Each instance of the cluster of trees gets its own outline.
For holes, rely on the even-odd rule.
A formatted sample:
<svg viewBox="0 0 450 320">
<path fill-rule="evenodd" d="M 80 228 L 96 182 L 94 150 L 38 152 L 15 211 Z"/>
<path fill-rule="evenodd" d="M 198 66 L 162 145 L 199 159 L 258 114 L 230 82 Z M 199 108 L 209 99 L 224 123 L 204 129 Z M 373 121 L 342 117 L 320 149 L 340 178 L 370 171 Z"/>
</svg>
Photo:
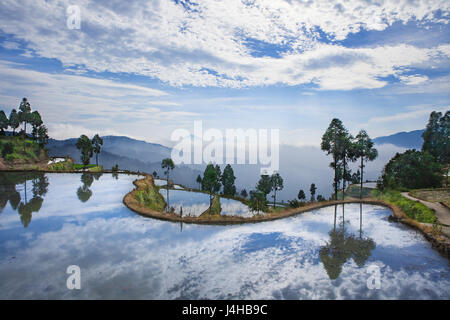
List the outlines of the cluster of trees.
<svg viewBox="0 0 450 320">
<path fill-rule="evenodd" d="M 303 189 L 300 189 L 298 194 L 297 196 L 298 200 L 296 199 L 291 200 L 288 202 L 290 206 L 295 208 L 301 206 L 306 200 L 306 195 Z M 317 188 L 314 182 L 310 186 L 310 202 L 314 202 L 316 201 L 316 197 L 315 196 Z M 325 199 L 320 193 L 317 197 L 317 201 L 322 202 L 320 201 L 325 201 Z"/>
<path fill-rule="evenodd" d="M 257 184 L 255 190 L 250 191 L 249 207 L 251 211 L 255 211 L 258 213 L 261 211 L 267 211 L 268 207 L 267 195 L 271 192 L 273 192 L 273 208 L 276 204 L 276 197 L 277 191 L 281 191 L 284 187 L 283 183 L 283 179 L 278 172 L 275 172 L 271 175 L 265 174 L 261 175 L 260 179 Z"/>
<path fill-rule="evenodd" d="M 348 166 L 348 164 L 360 160 L 360 174 L 359 178 L 360 186 L 360 198 L 362 198 L 363 176 L 364 172 L 365 162 L 372 161 L 378 156 L 378 152 L 373 146 L 373 142 L 365 130 L 362 130 L 354 137 L 350 134 L 343 124 L 341 120 L 334 118 L 327 129 L 322 138 L 321 145 L 321 149 L 327 152 L 327 155 L 332 155 L 333 159 L 329 166 L 334 169 L 334 180 L 333 184 L 334 192 L 333 198 L 337 200 L 338 190 L 342 179 L 342 194 L 344 199 L 345 186 L 348 181 L 354 181 L 359 177 L 351 175 L 351 171 Z"/>
<path fill-rule="evenodd" d="M 96 154 L 96 164 L 98 167 L 98 155 L 101 151 L 101 146 L 103 145 L 103 141 L 101 137 L 97 134 L 96 134 L 91 141 L 86 135 L 81 135 L 78 139 L 76 145 L 77 149 L 79 149 L 81 153 L 81 157 L 80 158 L 82 162 L 85 166 L 89 165 L 91 159 L 94 153 Z"/>
<path fill-rule="evenodd" d="M 27 135 L 27 124 L 32 125 L 32 133 L 31 133 L 33 140 L 38 142 L 41 147 L 43 147 L 47 144 L 48 140 L 48 131 L 46 127 L 43 123 L 41 116 L 38 111 L 32 111 L 31 106 L 27 98 L 23 98 L 19 106 L 19 111 L 12 109 L 8 118 L 3 110 L 0 111 L 0 134 L 5 136 L 5 130 L 11 127 L 14 136 L 16 135 L 16 131 L 19 126 L 23 124 L 23 136 L 26 137 Z"/>
<path fill-rule="evenodd" d="M 423 139 L 422 150 L 407 150 L 403 153 L 397 153 L 386 165 L 378 182 L 378 186 L 379 190 L 409 188 L 407 189 L 427 188 L 440 187 L 442 184 L 442 170 L 444 169 L 446 174 L 448 174 L 448 167 L 450 160 L 450 111 L 447 111 L 443 116 L 441 112 L 431 112 L 429 120 L 426 129 L 422 135 Z M 446 179 L 446 186 L 448 184 Z"/>
</svg>

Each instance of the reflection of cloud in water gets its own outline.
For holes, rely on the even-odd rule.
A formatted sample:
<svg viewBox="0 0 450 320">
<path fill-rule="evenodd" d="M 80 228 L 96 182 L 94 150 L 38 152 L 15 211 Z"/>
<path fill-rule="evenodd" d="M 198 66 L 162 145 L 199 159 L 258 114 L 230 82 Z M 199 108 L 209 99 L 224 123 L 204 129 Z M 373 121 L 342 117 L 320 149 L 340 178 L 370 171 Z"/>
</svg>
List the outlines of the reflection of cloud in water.
<svg viewBox="0 0 450 320">
<path fill-rule="evenodd" d="M 157 186 L 162 186 L 167 185 L 167 181 L 166 180 L 158 179 L 154 179 L 154 185 Z"/>
<path fill-rule="evenodd" d="M 448 261 L 439 256 L 419 234 L 385 219 L 390 211 L 380 207 L 364 205 L 363 210 L 363 236 L 372 238 L 377 245 L 364 267 L 358 267 L 351 258 L 342 267 L 342 271 L 336 280 L 330 280 L 319 258 L 319 248 L 329 241 L 329 232 L 334 227 L 334 207 L 324 208 L 286 219 L 256 224 L 229 226 L 184 225 L 181 233 L 179 224 L 145 218 L 134 214 L 122 206 L 106 209 L 108 214 L 101 216 L 84 215 L 85 220 L 73 222 L 66 218 L 59 229 L 41 228 L 25 245 L 0 249 L 0 298 L 90 298 L 199 299 L 203 298 L 220 299 L 232 298 L 253 299 L 309 299 L 328 298 L 335 299 L 358 298 L 450 298 Z M 82 291 L 70 291 L 66 289 L 66 267 L 72 264 L 80 265 L 82 274 Z M 345 205 L 345 222 L 348 232 L 359 235 L 359 205 Z M 369 290 L 366 286 L 368 264 L 379 265 L 382 275 L 381 290 Z M 78 214 L 81 203 L 75 197 L 73 185 L 71 192 L 57 199 L 66 203 L 66 214 Z M 118 204 L 117 190 L 108 186 L 111 181 L 101 179 L 97 183 L 114 194 Z M 86 203 L 92 206 L 99 194 L 94 189 L 94 196 Z M 9 238 L 0 238 L 12 244 L 17 239 L 11 233 Z M 337 219 L 342 220 L 342 207 L 338 206 Z M 395 255 L 401 255 L 403 259 L 391 260 Z M 105 190 L 101 196 L 110 197 Z"/>
<path fill-rule="evenodd" d="M 120 175 L 120 178 L 116 180 L 112 175 L 104 174 L 98 180 L 94 180 L 89 187 L 91 194 L 90 198 L 84 203 L 80 202 L 78 192 L 80 186 L 81 174 L 69 174 L 59 173 L 57 174 L 46 174 L 49 183 L 47 192 L 43 198 L 42 205 L 36 214 L 33 214 L 30 226 L 38 220 L 44 220 L 52 217 L 57 218 L 70 217 L 71 220 L 75 216 L 81 216 L 97 212 L 107 212 L 116 208 L 123 207 L 122 200 L 124 195 L 133 189 L 132 181 L 136 180 L 136 176 Z M 9 213 L 2 215 L 0 223 L 0 230 L 17 226 L 20 222 L 17 217 L 17 213 L 8 204 L 5 209 Z M 25 199 L 25 193 L 24 184 L 17 184 L 16 189 L 22 199 Z M 27 193 L 32 195 L 32 183 L 27 183 Z"/>
<path fill-rule="evenodd" d="M 224 215 L 234 216 L 251 217 L 254 215 L 249 209 L 248 206 L 239 201 L 231 199 L 220 198 L 221 208 L 221 214 Z"/>
<path fill-rule="evenodd" d="M 192 192 L 181 190 L 169 190 L 169 206 L 174 208 L 176 213 L 180 213 L 180 208 L 182 207 L 184 217 L 185 216 L 189 215 L 192 216 L 198 216 L 208 209 L 210 200 L 208 194 L 197 192 Z M 167 202 L 167 189 L 160 189 L 160 193 L 164 196 L 165 201 Z"/>
</svg>

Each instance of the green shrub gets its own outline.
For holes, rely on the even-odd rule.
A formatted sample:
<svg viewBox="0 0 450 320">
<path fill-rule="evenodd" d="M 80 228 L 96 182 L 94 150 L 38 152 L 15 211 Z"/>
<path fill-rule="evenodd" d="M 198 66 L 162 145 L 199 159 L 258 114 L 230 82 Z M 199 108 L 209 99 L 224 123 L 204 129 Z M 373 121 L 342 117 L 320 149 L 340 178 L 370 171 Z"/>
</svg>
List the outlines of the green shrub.
<svg viewBox="0 0 450 320">
<path fill-rule="evenodd" d="M 2 157 L 5 158 L 8 154 L 12 154 L 14 151 L 14 147 L 12 143 L 11 142 L 7 142 L 7 143 L 2 144 L 2 150 L 1 148 Z"/>
<path fill-rule="evenodd" d="M 138 190 L 136 193 L 136 198 L 141 205 L 148 207 L 156 211 L 160 212 L 164 210 L 166 206 L 166 203 L 163 196 L 159 193 L 159 188 L 157 187 L 148 186 L 145 190 Z"/>
<path fill-rule="evenodd" d="M 387 190 L 383 192 L 376 190 L 372 190 L 372 196 L 379 199 L 389 202 L 396 205 L 410 218 L 423 223 L 436 223 L 437 219 L 433 210 L 429 208 L 420 202 L 411 200 L 404 197 L 400 194 L 400 191 L 392 190 Z"/>
</svg>

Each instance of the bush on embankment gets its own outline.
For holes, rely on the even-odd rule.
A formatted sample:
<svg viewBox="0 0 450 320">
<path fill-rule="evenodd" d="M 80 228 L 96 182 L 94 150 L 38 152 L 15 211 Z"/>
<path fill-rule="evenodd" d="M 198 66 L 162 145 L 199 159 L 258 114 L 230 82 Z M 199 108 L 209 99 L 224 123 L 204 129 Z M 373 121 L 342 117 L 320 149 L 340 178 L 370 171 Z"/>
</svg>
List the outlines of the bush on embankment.
<svg viewBox="0 0 450 320">
<path fill-rule="evenodd" d="M 392 190 L 386 190 L 382 192 L 378 190 L 373 190 L 372 195 L 374 198 L 382 200 L 396 205 L 410 218 L 423 223 L 436 223 L 437 219 L 433 210 L 418 201 L 414 201 L 406 198 L 401 195 L 400 191 Z"/>
</svg>

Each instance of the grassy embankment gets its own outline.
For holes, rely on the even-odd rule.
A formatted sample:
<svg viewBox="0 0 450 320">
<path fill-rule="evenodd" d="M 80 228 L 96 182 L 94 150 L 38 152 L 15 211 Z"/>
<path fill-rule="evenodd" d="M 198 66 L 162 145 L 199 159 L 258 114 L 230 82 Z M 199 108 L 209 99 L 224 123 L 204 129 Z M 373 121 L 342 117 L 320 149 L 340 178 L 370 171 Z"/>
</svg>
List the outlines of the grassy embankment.
<svg viewBox="0 0 450 320">
<path fill-rule="evenodd" d="M 147 183 L 141 187 L 141 189 L 136 191 L 136 199 L 140 205 L 144 206 L 156 211 L 161 212 L 166 208 L 166 203 L 163 196 L 159 193 L 160 187 L 156 186 L 152 183 Z"/>
<path fill-rule="evenodd" d="M 40 147 L 38 143 L 28 138 L 24 139 L 23 135 L 18 135 L 14 136 L 4 136 L 0 137 L 1 164 L 2 164 L 1 168 L 7 170 L 41 171 L 70 172 L 85 170 L 91 172 L 103 172 L 103 167 L 92 164 L 87 166 L 80 164 L 75 164 L 72 159 L 68 158 L 64 161 L 52 164 L 48 164 L 50 158 L 45 148 Z"/>
<path fill-rule="evenodd" d="M 394 190 L 387 190 L 383 192 L 378 190 L 374 190 L 370 193 L 374 198 L 393 204 L 397 206 L 410 218 L 416 221 L 423 223 L 429 223 L 433 224 L 437 222 L 437 219 L 433 210 L 429 208 L 420 202 L 411 200 L 404 197 L 400 194 L 400 191 Z"/>
<path fill-rule="evenodd" d="M 48 157 L 45 149 L 41 148 L 38 143 L 28 138 L 25 139 L 23 136 L 2 136 L 0 139 L 0 145 L 1 155 L 5 164 L 5 165 L 20 164 L 31 164 L 40 162 L 47 159 Z"/>
<path fill-rule="evenodd" d="M 209 208 L 201 214 L 201 216 L 208 215 L 220 215 L 221 211 L 220 198 L 218 195 L 214 195 L 213 199 L 212 199 L 210 208 Z"/>
</svg>

